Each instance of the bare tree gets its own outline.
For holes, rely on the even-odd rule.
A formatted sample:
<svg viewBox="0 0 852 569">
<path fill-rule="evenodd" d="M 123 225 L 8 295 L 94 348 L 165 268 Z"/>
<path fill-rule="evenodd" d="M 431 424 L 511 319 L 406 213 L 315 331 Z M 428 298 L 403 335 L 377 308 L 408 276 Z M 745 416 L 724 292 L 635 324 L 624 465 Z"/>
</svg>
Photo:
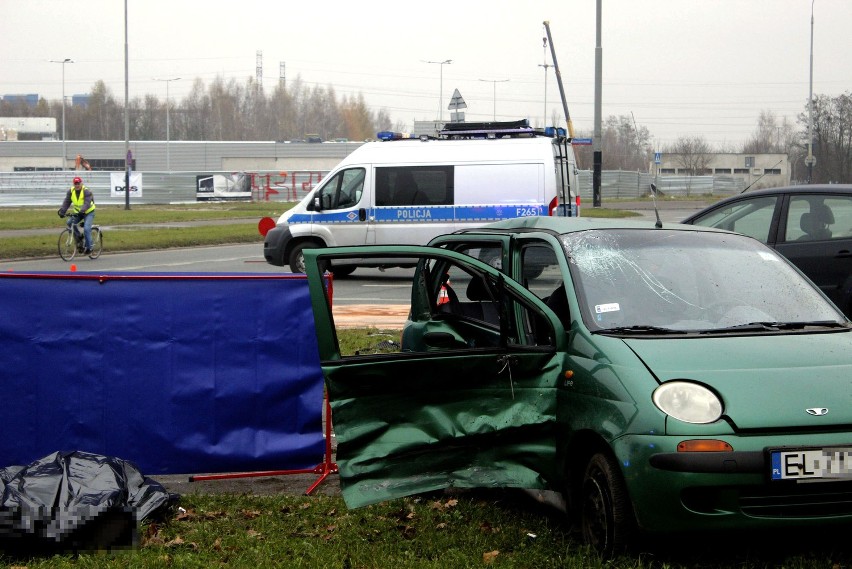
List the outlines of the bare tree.
<svg viewBox="0 0 852 569">
<path fill-rule="evenodd" d="M 344 98 L 341 104 L 340 112 L 342 119 L 342 134 L 351 140 L 363 140 L 375 136 L 373 120 L 362 95 L 359 94 L 357 98 L 349 99 Z"/>
<path fill-rule="evenodd" d="M 155 140 L 160 139 L 165 140 L 165 112 L 165 108 L 154 95 L 147 94 L 141 104 L 138 100 L 131 101 L 131 111 L 130 116 L 133 117 L 132 133 L 131 138 L 137 140 Z"/>
<path fill-rule="evenodd" d="M 279 141 L 285 141 L 296 137 L 297 133 L 296 125 L 297 123 L 295 110 L 294 97 L 283 85 L 278 84 L 274 90 L 269 103 L 270 115 L 274 118 L 275 124 L 273 139 Z M 296 84 L 296 90 L 299 89 L 300 81 L 297 77 Z"/>
<path fill-rule="evenodd" d="M 772 110 L 761 110 L 756 129 L 747 142 L 743 145 L 742 153 L 750 154 L 771 153 L 787 153 L 790 149 L 789 144 L 794 143 L 796 135 L 794 126 L 784 117 L 780 121 Z"/>
<path fill-rule="evenodd" d="M 209 93 L 212 114 L 211 123 L 213 130 L 211 138 L 218 141 L 227 140 L 245 140 L 239 113 L 240 109 L 241 89 L 233 78 L 226 84 L 221 77 L 217 77 L 210 86 Z"/>
<path fill-rule="evenodd" d="M 252 76 L 243 84 L 218 77 L 207 87 L 201 79 L 195 79 L 190 92 L 184 100 L 172 103 L 170 109 L 170 140 L 287 140 L 315 132 L 324 138 L 346 137 L 355 140 L 371 138 L 380 130 L 406 130 L 402 123 L 393 124 L 385 109 L 372 114 L 361 94 L 338 103 L 334 87 L 306 89 L 298 76 L 288 89 L 279 83 L 268 98 Z M 87 105 L 66 106 L 66 130 L 68 139 L 87 140 L 124 140 L 124 108 L 113 96 L 103 81 L 97 81 L 92 88 Z M 131 122 L 131 140 L 165 140 L 165 102 L 160 102 L 153 94 L 130 101 L 127 111 Z M 28 117 L 49 116 L 59 120 L 62 114 L 61 101 L 42 100 L 34 107 L 23 101 L 0 101 L 0 116 Z"/>
<path fill-rule="evenodd" d="M 820 95 L 815 98 L 813 110 L 814 136 L 813 151 L 817 161 L 812 180 L 816 183 L 852 183 L 852 91 L 833 97 Z M 803 127 L 802 141 L 807 145 L 808 117 L 807 111 L 799 115 L 798 121 Z"/>
<path fill-rule="evenodd" d="M 672 144 L 664 148 L 664 152 L 671 157 L 676 164 L 689 175 L 693 176 L 704 174 L 711 160 L 711 149 L 709 144 L 704 137 L 700 136 L 689 137 L 685 136 L 679 138 Z"/>
<path fill-rule="evenodd" d="M 611 115 L 604 120 L 601 136 L 602 162 L 602 169 L 613 170 L 647 171 L 653 155 L 650 131 L 644 126 L 637 126 L 631 115 Z M 574 150 L 579 164 L 585 168 L 590 168 L 593 162 L 593 147 L 588 145 L 576 146 Z M 592 138 L 593 134 L 587 131 L 574 133 L 576 138 Z"/>
<path fill-rule="evenodd" d="M 211 140 L 210 120 L 212 115 L 212 107 L 209 95 L 201 79 L 196 79 L 188 96 L 178 105 L 177 112 L 176 129 L 172 137 L 177 140 Z"/>
</svg>

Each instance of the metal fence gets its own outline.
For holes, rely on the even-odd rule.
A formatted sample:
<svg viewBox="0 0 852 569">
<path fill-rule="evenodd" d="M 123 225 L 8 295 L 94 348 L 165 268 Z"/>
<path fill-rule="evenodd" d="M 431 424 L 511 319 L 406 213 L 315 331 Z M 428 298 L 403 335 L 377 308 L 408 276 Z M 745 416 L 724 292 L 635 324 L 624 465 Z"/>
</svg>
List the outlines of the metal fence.
<svg viewBox="0 0 852 569">
<path fill-rule="evenodd" d="M 37 171 L 33 172 L 0 172 L 0 206 L 33 206 L 60 205 L 72 183 L 73 177 L 79 175 L 84 179 L 84 183 L 93 193 L 98 204 L 125 204 L 125 196 L 111 196 L 111 175 L 115 172 L 101 171 L 76 172 L 72 171 Z M 217 175 L 230 179 L 234 172 L 147 172 L 143 173 L 142 195 L 131 195 L 131 202 L 138 204 L 162 204 L 189 203 L 198 201 L 197 190 L 199 178 Z M 324 178 L 328 171 L 300 171 L 288 173 L 285 177 L 281 172 L 254 172 L 247 174 L 252 201 L 298 201 Z M 118 172 L 123 178 L 125 172 Z"/>
<path fill-rule="evenodd" d="M 685 197 L 711 195 L 732 195 L 744 191 L 746 180 L 731 176 L 655 176 L 649 173 L 625 171 L 602 171 L 601 176 L 601 200 L 638 198 L 649 195 L 652 183 L 656 184 L 658 192 L 663 195 Z M 580 197 L 584 201 L 593 199 L 593 188 L 592 171 L 584 170 L 579 172 Z"/>
<path fill-rule="evenodd" d="M 99 171 L 76 172 L 72 171 L 37 171 L 33 172 L 0 172 L 0 206 L 36 206 L 57 205 L 61 203 L 75 175 L 81 175 L 86 185 L 93 191 L 96 201 L 101 204 L 125 204 L 125 197 L 111 197 L 111 172 Z M 676 196 L 729 195 L 741 192 L 746 187 L 743 179 L 730 176 L 653 176 L 647 173 L 623 171 L 603 171 L 601 177 L 601 196 L 603 200 L 637 198 L 649 195 L 652 181 L 663 195 Z M 197 194 L 198 179 L 216 174 L 231 178 L 234 172 L 143 172 L 142 196 L 131 195 L 131 203 L 148 204 L 188 203 L 198 201 Z M 277 171 L 247 173 L 251 189 L 251 199 L 257 201 L 298 201 L 326 176 L 327 171 L 290 171 L 286 176 Z M 592 172 L 585 169 L 579 173 L 580 196 L 584 202 L 593 199 Z"/>
</svg>

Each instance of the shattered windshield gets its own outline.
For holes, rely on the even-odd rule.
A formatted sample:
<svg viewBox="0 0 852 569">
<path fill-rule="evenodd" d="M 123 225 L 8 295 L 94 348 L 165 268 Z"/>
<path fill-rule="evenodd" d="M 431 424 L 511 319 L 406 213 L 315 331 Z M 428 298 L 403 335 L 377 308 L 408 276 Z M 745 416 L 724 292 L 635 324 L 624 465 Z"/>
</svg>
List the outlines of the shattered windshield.
<svg viewBox="0 0 852 569">
<path fill-rule="evenodd" d="M 606 330 L 633 333 L 660 333 L 754 329 L 775 331 L 803 325 L 844 326 L 845 319 L 820 293 L 774 251 L 746 237 L 720 233 L 673 230 L 622 230 L 578 232 L 562 236 L 586 324 L 594 331 Z"/>
</svg>

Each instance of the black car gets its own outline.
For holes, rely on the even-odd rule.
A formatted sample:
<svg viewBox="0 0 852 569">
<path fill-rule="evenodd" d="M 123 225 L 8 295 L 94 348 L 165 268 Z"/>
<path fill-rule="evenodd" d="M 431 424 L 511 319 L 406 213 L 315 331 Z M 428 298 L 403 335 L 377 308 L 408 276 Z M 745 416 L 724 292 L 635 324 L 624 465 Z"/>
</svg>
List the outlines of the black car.
<svg viewBox="0 0 852 569">
<path fill-rule="evenodd" d="M 751 191 L 725 199 L 686 218 L 683 223 L 731 230 L 751 236 L 773 247 L 791 261 L 803 272 L 848 316 L 852 316 L 852 185 L 802 185 Z"/>
</svg>

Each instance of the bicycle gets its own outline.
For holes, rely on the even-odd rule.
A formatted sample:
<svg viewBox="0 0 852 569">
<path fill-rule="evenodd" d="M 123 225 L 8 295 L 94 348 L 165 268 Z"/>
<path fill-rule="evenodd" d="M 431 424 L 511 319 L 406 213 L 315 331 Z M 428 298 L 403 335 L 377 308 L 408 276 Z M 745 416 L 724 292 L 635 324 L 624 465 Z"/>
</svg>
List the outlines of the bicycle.
<svg viewBox="0 0 852 569">
<path fill-rule="evenodd" d="M 85 250 L 85 237 L 82 227 L 84 223 L 83 219 L 75 222 L 69 227 L 63 230 L 60 234 L 58 242 L 58 251 L 61 258 L 65 261 L 71 261 L 78 254 L 84 254 Z M 88 256 L 92 259 L 96 259 L 101 255 L 103 248 L 103 236 L 99 225 L 93 225 L 91 229 L 92 249 Z"/>
</svg>

